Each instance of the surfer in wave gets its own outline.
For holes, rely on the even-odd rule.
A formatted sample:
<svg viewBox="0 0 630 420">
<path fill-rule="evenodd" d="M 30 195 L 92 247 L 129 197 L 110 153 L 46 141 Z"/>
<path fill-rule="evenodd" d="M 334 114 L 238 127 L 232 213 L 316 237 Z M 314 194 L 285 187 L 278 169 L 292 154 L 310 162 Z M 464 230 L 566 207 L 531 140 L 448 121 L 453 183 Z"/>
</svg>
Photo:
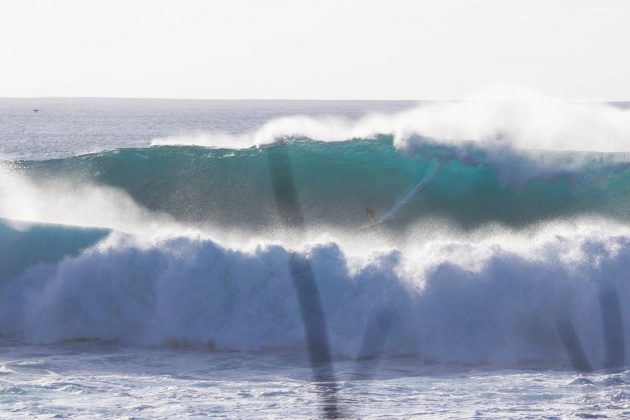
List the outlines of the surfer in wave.
<svg viewBox="0 0 630 420">
<path fill-rule="evenodd" d="M 441 166 L 438 162 L 412 189 L 396 202 L 394 206 L 378 218 L 376 218 L 376 212 L 372 209 L 366 206 L 365 209 L 366 218 L 369 224 L 365 227 L 371 227 L 388 221 L 395 217 L 402 208 L 410 202 L 417 193 L 418 193 L 434 178 Z"/>
<path fill-rule="evenodd" d="M 376 214 L 375 210 L 366 206 L 365 209 L 365 216 L 368 222 L 373 223 L 377 222 L 376 221 Z"/>
</svg>

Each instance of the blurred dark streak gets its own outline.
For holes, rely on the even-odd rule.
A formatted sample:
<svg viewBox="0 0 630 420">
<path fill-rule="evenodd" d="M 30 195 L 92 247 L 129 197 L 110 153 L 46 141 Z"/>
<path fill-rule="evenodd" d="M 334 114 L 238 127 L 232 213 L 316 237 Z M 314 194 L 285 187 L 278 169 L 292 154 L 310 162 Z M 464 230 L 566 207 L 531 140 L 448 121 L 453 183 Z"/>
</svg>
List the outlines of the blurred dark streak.
<svg viewBox="0 0 630 420">
<path fill-rule="evenodd" d="M 278 208 L 280 217 L 283 224 L 288 227 L 300 231 L 305 231 L 305 222 L 298 201 L 290 159 L 286 152 L 284 144 L 278 144 L 267 150 L 267 154 L 274 197 Z"/>
<path fill-rule="evenodd" d="M 615 371 L 623 368 L 625 364 L 625 348 L 622 311 L 619 296 L 616 290 L 612 286 L 604 285 L 600 288 L 599 297 L 600 308 L 602 316 L 604 341 L 605 349 L 605 357 L 604 368 Z"/>
<path fill-rule="evenodd" d="M 357 379 L 364 380 L 372 380 L 378 366 L 379 358 L 384 351 L 390 328 L 395 319 L 395 314 L 391 311 L 385 308 L 377 311 L 369 319 L 359 352 L 357 356 L 357 361 L 353 376 Z"/>
<path fill-rule="evenodd" d="M 338 388 L 335 378 L 325 316 L 322 306 L 320 295 L 312 268 L 308 259 L 297 253 L 291 253 L 289 260 L 289 266 L 297 296 L 305 331 L 310 362 L 314 381 L 323 404 L 322 410 L 325 418 L 338 418 L 342 416 L 338 408 L 337 395 Z M 298 232 L 305 232 L 304 218 L 298 201 L 290 159 L 283 143 L 268 148 L 267 155 L 273 192 L 281 220 L 285 226 Z"/>
<path fill-rule="evenodd" d="M 592 368 L 584 352 L 581 342 L 571 319 L 566 315 L 558 315 L 556 318 L 556 328 L 566 352 L 575 371 L 582 373 L 591 372 Z"/>
<path fill-rule="evenodd" d="M 619 295 L 615 288 L 608 284 L 601 284 L 599 291 L 599 301 L 602 323 L 605 357 L 603 367 L 612 372 L 622 371 L 625 365 L 625 340 L 622 311 Z M 556 318 L 556 328 L 573 368 L 579 373 L 591 372 L 593 369 L 586 356 L 581 342 L 570 317 L 565 314 L 559 314 Z"/>
<path fill-rule="evenodd" d="M 296 289 L 302 317 L 307 335 L 307 342 L 311 363 L 320 367 L 317 372 L 321 371 L 322 364 L 330 364 L 332 360 L 328 338 L 326 322 L 321 304 L 321 300 L 312 269 L 308 260 L 303 256 L 292 252 L 289 263 L 294 285 Z M 332 376 L 332 368 L 330 373 Z"/>
</svg>

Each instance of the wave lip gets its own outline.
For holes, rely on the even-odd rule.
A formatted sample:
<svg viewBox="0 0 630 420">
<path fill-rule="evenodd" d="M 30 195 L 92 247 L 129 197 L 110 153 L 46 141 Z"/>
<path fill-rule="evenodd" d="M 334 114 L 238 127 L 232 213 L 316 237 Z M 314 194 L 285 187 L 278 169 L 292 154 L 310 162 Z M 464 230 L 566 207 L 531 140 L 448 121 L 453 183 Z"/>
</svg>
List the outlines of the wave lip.
<svg viewBox="0 0 630 420">
<path fill-rule="evenodd" d="M 52 263 L 60 260 L 67 255 L 76 255 L 83 249 L 94 244 L 109 234 L 110 230 L 43 224 L 36 224 L 0 219 L 0 265 L 2 269 L 0 275 L 0 284 L 11 279 L 33 265 L 39 264 Z"/>
<path fill-rule="evenodd" d="M 288 138 L 308 138 L 319 141 L 334 142 L 356 139 L 373 139 L 380 135 L 392 135 L 395 146 L 403 150 L 412 148 L 423 139 L 430 138 L 443 145 L 461 146 L 469 142 L 482 149 L 504 148 L 522 150 L 574 151 L 630 153 L 630 110 L 613 104 L 567 102 L 539 93 L 523 90 L 506 94 L 500 87 L 479 92 L 462 101 L 420 103 L 414 108 L 389 114 L 371 113 L 355 120 L 332 116 L 325 117 L 293 116 L 272 119 L 253 131 L 235 134 L 224 132 L 201 132 L 163 137 L 152 140 L 151 145 L 193 145 L 206 147 L 245 148 L 267 144 Z"/>
</svg>

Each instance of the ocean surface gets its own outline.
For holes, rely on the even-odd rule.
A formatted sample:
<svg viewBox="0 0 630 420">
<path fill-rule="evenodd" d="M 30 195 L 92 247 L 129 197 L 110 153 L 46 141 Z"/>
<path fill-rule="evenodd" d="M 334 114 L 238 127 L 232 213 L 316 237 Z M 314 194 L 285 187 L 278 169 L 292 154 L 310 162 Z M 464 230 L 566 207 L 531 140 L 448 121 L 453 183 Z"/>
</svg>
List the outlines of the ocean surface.
<svg viewBox="0 0 630 420">
<path fill-rule="evenodd" d="M 630 193 L 630 106 L 622 103 L 567 103 L 550 98 L 532 97 L 516 100 L 475 100 L 460 102 L 324 101 L 221 101 L 118 99 L 0 99 L 0 418 L 204 418 L 208 417 L 249 418 L 618 418 L 630 415 Z"/>
</svg>

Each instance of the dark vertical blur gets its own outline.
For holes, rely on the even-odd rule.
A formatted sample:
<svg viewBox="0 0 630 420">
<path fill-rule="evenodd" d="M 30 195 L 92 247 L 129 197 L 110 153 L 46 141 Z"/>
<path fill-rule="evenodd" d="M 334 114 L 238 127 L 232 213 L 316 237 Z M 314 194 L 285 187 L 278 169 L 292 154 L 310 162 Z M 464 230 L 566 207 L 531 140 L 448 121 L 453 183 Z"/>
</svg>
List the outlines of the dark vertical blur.
<svg viewBox="0 0 630 420">
<path fill-rule="evenodd" d="M 617 291 L 611 286 L 603 285 L 600 290 L 599 295 L 599 300 L 602 317 L 605 349 L 605 358 L 604 367 L 608 369 L 615 370 L 622 368 L 625 364 L 625 346 L 622 311 L 619 297 Z"/>
<path fill-rule="evenodd" d="M 316 280 L 309 260 L 298 253 L 292 253 L 289 259 L 290 269 L 299 304 L 307 342 L 307 346 L 314 379 L 323 405 L 323 413 L 326 418 L 333 418 L 340 417 L 337 400 L 337 390 L 330 348 L 326 321 Z M 278 144 L 267 149 L 267 154 L 273 191 L 281 220 L 285 227 L 298 232 L 305 232 L 306 228 L 304 218 L 298 202 L 291 163 L 284 144 Z"/>
<path fill-rule="evenodd" d="M 566 352 L 573 367 L 578 372 L 589 372 L 593 370 L 586 356 L 581 342 L 571 319 L 567 314 L 557 316 L 556 321 L 556 327 L 561 340 Z"/>
<path fill-rule="evenodd" d="M 358 379 L 367 380 L 373 379 L 375 373 L 379 363 L 379 357 L 383 354 L 391 326 L 396 319 L 396 315 L 386 307 L 376 311 L 369 319 L 363 337 L 360 349 L 357 357 L 357 361 L 353 376 Z"/>
<path fill-rule="evenodd" d="M 614 371 L 622 369 L 625 365 L 625 340 L 622 311 L 619 295 L 615 288 L 608 284 L 602 283 L 599 290 L 599 303 L 601 315 L 605 355 L 604 368 Z M 579 372 L 589 372 L 593 369 L 587 358 L 583 347 L 572 320 L 567 314 L 559 314 L 556 318 L 556 328 L 565 350 L 574 369 Z"/>
<path fill-rule="evenodd" d="M 290 159 L 286 151 L 286 146 L 282 143 L 268 149 L 267 154 L 268 159 L 273 192 L 281 221 L 285 226 L 294 230 L 305 231 L 305 221 L 300 207 L 298 201 Z"/>
</svg>

